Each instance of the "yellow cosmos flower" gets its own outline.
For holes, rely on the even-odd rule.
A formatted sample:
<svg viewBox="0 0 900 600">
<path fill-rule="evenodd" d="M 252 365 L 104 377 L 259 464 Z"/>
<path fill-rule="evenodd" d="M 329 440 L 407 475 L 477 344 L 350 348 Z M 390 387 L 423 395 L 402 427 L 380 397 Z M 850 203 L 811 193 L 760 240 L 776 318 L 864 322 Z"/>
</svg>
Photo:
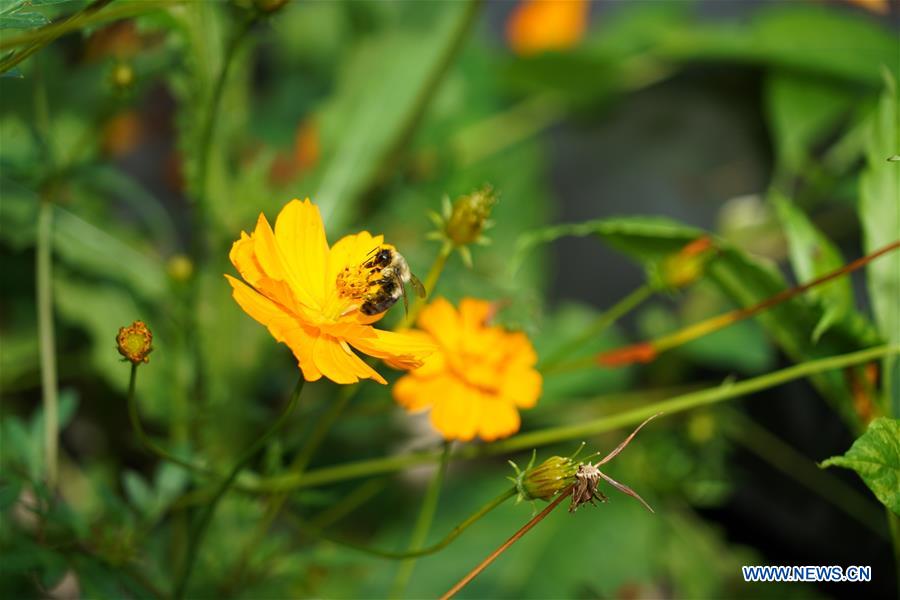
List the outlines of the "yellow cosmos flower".
<svg viewBox="0 0 900 600">
<path fill-rule="evenodd" d="M 587 0 L 524 0 L 519 3 L 511 14 L 506 25 L 507 39 L 513 51 L 520 55 L 531 55 L 552 50 L 558 51 L 568 49 L 576 45 L 584 36 L 588 23 L 589 4 Z"/>
<path fill-rule="evenodd" d="M 521 427 L 518 409 L 532 408 L 536 403 L 541 391 L 542 377 L 535 367 L 537 356 L 527 336 L 522 333 L 514 333 L 489 323 L 493 308 L 491 303 L 482 300 L 463 299 L 457 311 L 446 299 L 439 298 L 423 309 L 417 321 L 422 339 L 434 341 L 438 348 L 422 365 L 397 381 L 393 389 L 394 399 L 410 412 L 431 408 L 431 424 L 446 438 L 467 441 L 477 436 L 487 442 L 512 435 Z"/>
<path fill-rule="evenodd" d="M 240 273 L 244 281 L 225 275 L 233 289 L 233 297 L 246 313 L 268 328 L 273 337 L 291 348 L 306 381 L 315 381 L 324 376 L 338 383 L 354 383 L 360 379 L 370 378 L 384 384 L 385 380 L 354 353 L 353 349 L 382 359 L 390 365 L 402 369 L 417 368 L 435 348 L 431 342 L 413 334 L 378 330 L 370 325 L 384 315 L 363 315 L 359 309 L 377 273 L 364 266 L 378 248 L 387 247 L 381 235 L 374 236 L 366 231 L 344 237 L 329 248 L 318 207 L 307 200 L 302 202 L 294 199 L 281 210 L 272 229 L 264 214 L 260 215 L 253 234 L 242 233 L 231 249 L 230 260 Z"/>
</svg>

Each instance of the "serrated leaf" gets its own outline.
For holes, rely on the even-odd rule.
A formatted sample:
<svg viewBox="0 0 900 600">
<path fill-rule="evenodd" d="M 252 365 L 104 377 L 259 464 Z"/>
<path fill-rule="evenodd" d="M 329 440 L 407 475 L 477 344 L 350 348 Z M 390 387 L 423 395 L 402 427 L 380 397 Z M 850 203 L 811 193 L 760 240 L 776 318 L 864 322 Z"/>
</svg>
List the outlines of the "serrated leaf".
<svg viewBox="0 0 900 600">
<path fill-rule="evenodd" d="M 860 179 L 859 213 L 862 226 L 865 251 L 871 252 L 900 239 L 900 163 L 888 160 L 900 150 L 900 100 L 897 95 L 896 82 L 890 75 L 886 75 L 886 87 L 870 126 L 866 151 L 867 165 Z M 876 323 L 891 343 L 900 343 L 900 249 L 867 265 L 867 285 Z M 895 416 L 900 415 L 900 359 L 889 357 L 883 361 L 885 386 Z"/>
<path fill-rule="evenodd" d="M 845 262 L 836 246 L 820 231 L 815 227 L 805 214 L 786 198 L 778 194 L 773 194 L 772 200 L 782 227 L 788 240 L 791 263 L 799 283 L 805 283 L 841 267 Z M 821 300 L 825 311 L 812 333 L 812 339 L 815 343 L 827 329 L 842 319 L 853 307 L 854 301 L 851 283 L 848 277 L 843 277 L 810 290 L 809 294 Z"/>
<path fill-rule="evenodd" d="M 886 417 L 882 417 L 872 421 L 865 433 L 857 439 L 845 454 L 827 459 L 820 465 L 823 467 L 838 466 L 856 471 L 877 498 L 896 515 L 900 515 L 900 420 Z"/>
</svg>

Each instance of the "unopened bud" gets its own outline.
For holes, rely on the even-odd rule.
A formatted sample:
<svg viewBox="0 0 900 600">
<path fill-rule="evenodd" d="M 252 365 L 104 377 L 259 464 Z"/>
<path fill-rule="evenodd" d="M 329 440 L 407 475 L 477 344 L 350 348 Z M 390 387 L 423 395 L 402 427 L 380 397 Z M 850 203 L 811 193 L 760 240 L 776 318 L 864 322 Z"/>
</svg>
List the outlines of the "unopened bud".
<svg viewBox="0 0 900 600">
<path fill-rule="evenodd" d="M 497 198 L 491 186 L 485 186 L 479 190 L 460 197 L 453 203 L 451 212 L 446 222 L 446 234 L 449 240 L 456 246 L 464 246 L 476 242 L 482 241 L 482 234 L 485 229 L 490 226 L 489 218 Z"/>
<path fill-rule="evenodd" d="M 148 327 L 141 321 L 134 321 L 130 326 L 120 328 L 116 339 L 118 352 L 127 360 L 136 365 L 149 362 L 149 355 L 152 350 L 152 333 Z"/>
<path fill-rule="evenodd" d="M 661 268 L 662 279 L 669 288 L 680 288 L 689 285 L 702 276 L 713 247 L 712 241 L 708 236 L 703 236 L 689 243 L 676 253 L 667 257 L 663 262 Z"/>
<path fill-rule="evenodd" d="M 516 477 L 510 478 L 516 485 L 519 500 L 549 500 L 575 482 L 575 474 L 578 469 L 578 464 L 570 458 L 557 456 L 552 456 L 536 467 L 530 466 L 521 472 L 515 463 L 509 462 L 516 471 Z"/>
</svg>

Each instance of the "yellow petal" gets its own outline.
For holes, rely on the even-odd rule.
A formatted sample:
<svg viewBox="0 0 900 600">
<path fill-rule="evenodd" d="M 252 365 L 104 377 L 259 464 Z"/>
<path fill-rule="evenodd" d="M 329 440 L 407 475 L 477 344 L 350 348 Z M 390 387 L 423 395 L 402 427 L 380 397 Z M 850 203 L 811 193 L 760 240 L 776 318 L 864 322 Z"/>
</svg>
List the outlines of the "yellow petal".
<svg viewBox="0 0 900 600">
<path fill-rule="evenodd" d="M 487 301 L 470 298 L 465 298 L 460 302 L 459 309 L 459 317 L 463 327 L 467 330 L 477 330 L 485 327 L 489 318 L 494 311 L 494 307 L 493 303 Z"/>
<path fill-rule="evenodd" d="M 346 339 L 352 346 L 368 355 L 382 359 L 394 368 L 405 369 L 413 369 L 421 366 L 424 359 L 436 351 L 436 346 L 429 336 L 420 332 L 394 332 L 375 329 L 371 327 L 365 327 L 369 335 L 349 337 Z"/>
<path fill-rule="evenodd" d="M 279 342 L 284 343 L 290 347 L 307 381 L 314 381 L 320 378 L 321 374 L 313 361 L 312 352 L 315 339 L 315 330 L 306 327 L 291 313 L 282 307 L 233 277 L 225 275 L 233 289 L 233 297 L 242 309 L 250 316 L 260 323 L 266 326 L 272 336 Z"/>
<path fill-rule="evenodd" d="M 229 259 L 241 275 L 245 281 L 254 286 L 265 276 L 256 260 L 255 254 L 254 241 L 249 235 L 242 231 L 240 239 L 234 242 L 229 255 Z"/>
<path fill-rule="evenodd" d="M 259 218 L 253 235 L 255 255 L 257 261 L 264 273 L 274 280 L 285 282 L 289 287 L 293 297 L 300 303 L 311 309 L 318 309 L 318 304 L 307 288 L 303 286 L 293 270 L 287 268 L 287 262 L 271 228 L 265 216 L 261 214 Z"/>
<path fill-rule="evenodd" d="M 371 378 L 383 384 L 387 384 L 383 378 L 337 339 L 327 335 L 320 335 L 317 339 L 313 349 L 313 356 L 316 367 L 327 377 L 336 383 L 347 384 L 356 382 L 361 378 Z"/>
<path fill-rule="evenodd" d="M 328 247 L 324 227 L 318 207 L 307 199 L 302 202 L 295 198 L 283 208 L 276 219 L 275 230 L 275 237 L 285 261 L 285 265 L 299 285 L 313 300 L 316 307 L 324 306 L 326 297 L 325 288 L 325 272 L 328 253 Z"/>
</svg>

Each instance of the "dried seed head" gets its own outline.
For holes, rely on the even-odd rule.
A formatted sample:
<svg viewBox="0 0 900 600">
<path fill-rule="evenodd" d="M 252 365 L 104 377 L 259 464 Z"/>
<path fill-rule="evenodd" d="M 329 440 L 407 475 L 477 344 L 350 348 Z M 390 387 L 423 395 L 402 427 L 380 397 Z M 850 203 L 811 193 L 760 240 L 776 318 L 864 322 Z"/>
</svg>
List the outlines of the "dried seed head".
<svg viewBox="0 0 900 600">
<path fill-rule="evenodd" d="M 515 463 L 509 462 L 516 471 L 516 476 L 510 479 L 515 483 L 518 491 L 518 501 L 527 500 L 549 500 L 573 484 L 577 467 L 575 462 L 571 458 L 552 456 L 536 467 L 532 467 L 534 458 L 524 471 L 520 471 Z"/>
<path fill-rule="evenodd" d="M 134 321 L 130 326 L 120 328 L 116 339 L 118 352 L 126 359 L 136 365 L 149 362 L 149 355 L 152 350 L 152 333 L 148 327 L 141 321 Z"/>
<path fill-rule="evenodd" d="M 590 502 L 593 506 L 595 498 L 605 502 L 607 499 L 598 489 L 599 482 L 602 474 L 598 468 L 590 463 L 579 465 L 575 477 L 576 481 L 573 489 L 571 502 L 569 512 L 574 512 L 582 504 Z"/>
</svg>

